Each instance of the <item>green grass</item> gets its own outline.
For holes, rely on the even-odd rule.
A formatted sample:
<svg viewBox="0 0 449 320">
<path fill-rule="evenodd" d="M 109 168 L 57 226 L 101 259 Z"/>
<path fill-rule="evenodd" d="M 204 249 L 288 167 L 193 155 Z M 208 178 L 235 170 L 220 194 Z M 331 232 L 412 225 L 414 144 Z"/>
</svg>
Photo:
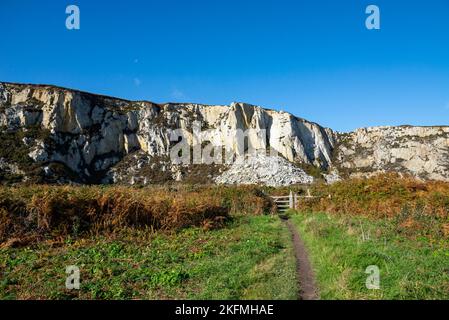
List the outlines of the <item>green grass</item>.
<svg viewBox="0 0 449 320">
<path fill-rule="evenodd" d="M 151 232 L 128 229 L 113 237 L 99 236 L 75 240 L 70 238 L 62 245 L 53 245 L 49 243 L 42 243 L 35 247 L 0 249 L 0 299 L 181 299 L 296 299 L 297 288 L 296 284 L 295 263 L 288 231 L 276 216 L 238 216 L 223 229 L 207 231 L 198 228 L 190 228 L 171 233 Z M 81 275 L 81 290 L 65 290 L 65 268 L 70 265 L 75 265 L 79 267 Z"/>
<path fill-rule="evenodd" d="M 322 299 L 449 299 L 449 242 L 443 238 L 435 239 L 419 236 L 414 238 L 407 235 L 400 234 L 394 220 L 377 220 L 360 217 L 342 216 L 331 215 L 322 213 L 300 213 L 291 216 L 293 221 L 297 226 L 309 250 L 309 254 L 316 276 Z M 366 289 L 366 280 L 369 275 L 364 272 L 369 265 L 378 265 L 380 272 L 380 290 Z"/>
</svg>

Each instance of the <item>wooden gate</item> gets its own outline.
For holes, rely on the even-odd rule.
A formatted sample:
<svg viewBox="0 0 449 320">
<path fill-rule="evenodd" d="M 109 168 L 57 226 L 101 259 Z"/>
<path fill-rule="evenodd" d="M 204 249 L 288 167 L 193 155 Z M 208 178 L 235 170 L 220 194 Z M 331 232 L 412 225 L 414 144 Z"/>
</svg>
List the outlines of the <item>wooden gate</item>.
<svg viewBox="0 0 449 320">
<path fill-rule="evenodd" d="M 307 191 L 307 195 L 303 196 L 297 196 L 299 195 L 290 191 L 289 195 L 283 196 L 271 196 L 271 197 L 276 205 L 278 213 L 283 213 L 290 209 L 299 209 L 299 199 L 302 198 L 316 198 L 310 194 L 310 190 L 308 188 Z"/>
</svg>

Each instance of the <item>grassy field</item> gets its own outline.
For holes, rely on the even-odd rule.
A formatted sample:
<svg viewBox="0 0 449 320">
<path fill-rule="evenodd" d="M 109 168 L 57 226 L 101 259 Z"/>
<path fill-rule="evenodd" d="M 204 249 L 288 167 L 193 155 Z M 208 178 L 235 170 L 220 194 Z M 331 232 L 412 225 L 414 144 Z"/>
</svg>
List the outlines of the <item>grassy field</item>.
<svg viewBox="0 0 449 320">
<path fill-rule="evenodd" d="M 409 232 L 400 232 L 401 227 L 396 219 L 370 219 L 366 217 L 317 213 L 300 213 L 291 215 L 291 219 L 297 226 L 308 249 L 320 291 L 321 299 L 449 299 L 449 242 L 443 238 L 427 237 L 417 233 L 413 235 Z M 376 265 L 380 272 L 380 289 L 367 289 L 366 280 L 369 274 L 365 273 L 366 268 L 371 265 Z"/>
<path fill-rule="evenodd" d="M 151 232 L 147 230 L 126 229 L 119 233 L 107 237 L 102 235 L 78 239 L 66 238 L 64 243 L 55 245 L 43 242 L 36 247 L 8 248 L 0 249 L 0 299 L 182 299 L 296 299 L 298 289 L 296 284 L 295 263 L 292 252 L 290 237 L 285 227 L 276 216 L 239 216 L 228 222 L 225 228 L 206 231 L 202 228 L 191 227 L 178 232 Z M 70 265 L 77 265 L 80 270 L 81 285 L 79 290 L 65 290 L 66 267 Z"/>
<path fill-rule="evenodd" d="M 245 187 L 201 186 L 192 185 L 137 187 L 113 186 L 80 186 L 22 185 L 13 187 L 0 186 L 0 299 L 297 299 L 298 289 L 291 235 L 278 217 L 273 215 L 274 205 L 268 194 L 287 194 L 290 189 L 249 186 Z M 400 178 L 394 175 L 382 175 L 377 177 L 344 181 L 331 185 L 315 185 L 310 187 L 316 198 L 300 199 L 301 213 L 290 213 L 308 249 L 322 299 L 449 299 L 449 182 L 422 182 L 409 178 Z M 77 266 L 82 274 L 80 290 L 66 290 L 65 285 L 67 266 Z M 373 265 L 380 269 L 380 290 L 366 289 L 366 268 Z M 297 192 L 305 192 L 303 185 L 290 188 Z"/>
</svg>

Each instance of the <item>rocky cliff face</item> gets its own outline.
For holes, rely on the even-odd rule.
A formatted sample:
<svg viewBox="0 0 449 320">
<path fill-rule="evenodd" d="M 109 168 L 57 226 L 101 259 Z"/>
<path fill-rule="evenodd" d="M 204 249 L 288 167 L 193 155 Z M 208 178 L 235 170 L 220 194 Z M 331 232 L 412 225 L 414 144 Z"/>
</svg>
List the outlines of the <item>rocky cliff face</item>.
<svg viewBox="0 0 449 320">
<path fill-rule="evenodd" d="M 397 172 L 410 174 L 423 179 L 440 180 L 449 180 L 449 127 L 422 127 L 401 126 L 397 127 L 378 127 L 359 129 L 354 132 L 338 135 L 338 145 L 334 153 L 334 165 L 339 167 L 340 174 L 352 176 L 363 176 L 383 172 Z"/>
<path fill-rule="evenodd" d="M 237 155 L 242 155 L 235 136 L 236 130 L 254 129 L 247 136 L 245 144 L 259 150 L 275 150 L 282 157 L 294 164 L 333 173 L 334 179 L 336 170 L 345 175 L 363 174 L 388 170 L 408 172 L 429 179 L 448 180 L 448 127 L 423 128 L 409 127 L 363 129 L 347 134 L 341 134 L 285 112 L 280 112 L 242 103 L 234 103 L 228 106 L 211 106 L 196 104 L 160 104 L 144 101 L 129 101 L 51 86 L 0 83 L 0 181 L 13 181 L 103 183 L 116 182 L 145 184 L 191 179 L 195 182 L 216 181 L 215 177 L 222 175 L 229 168 L 224 164 L 202 165 L 173 164 L 169 159 L 170 148 L 177 142 L 169 140 L 173 130 L 180 129 L 184 138 L 192 144 L 192 131 L 195 121 L 200 121 L 205 139 L 224 146 Z M 252 175 L 242 169 L 242 175 Z M 258 169 L 247 165 L 249 171 Z M 305 175 L 304 182 L 311 182 Z M 299 177 L 301 172 L 294 170 Z"/>
<path fill-rule="evenodd" d="M 237 129 L 244 131 L 249 128 L 256 129 L 247 136 L 247 143 L 256 149 L 271 148 L 290 161 L 304 163 L 326 168 L 330 165 L 332 148 L 335 142 L 333 131 L 287 113 L 264 109 L 260 107 L 242 103 L 234 103 L 229 106 L 210 106 L 195 104 L 157 104 L 149 102 L 134 102 L 50 86 L 43 86 L 0 83 L 0 125 L 2 129 L 3 140 L 14 141 L 24 163 L 16 170 L 11 169 L 16 163 L 16 155 L 5 153 L 1 155 L 5 170 L 12 174 L 22 175 L 31 168 L 37 170 L 36 165 L 42 168 L 40 175 L 51 177 L 56 171 L 63 172 L 62 176 L 82 182 L 128 181 L 127 174 L 132 174 L 140 182 L 152 183 L 151 177 L 166 175 L 178 180 L 182 179 L 183 170 L 166 162 L 173 142 L 169 140 L 172 129 L 182 129 L 184 137 L 191 142 L 191 134 L 193 121 L 200 121 L 203 129 L 208 129 L 206 136 L 211 140 L 217 140 L 237 154 L 241 153 L 236 140 L 235 133 Z M 121 171 L 114 167 L 122 161 L 131 161 L 135 166 L 122 165 Z M 258 135 L 263 131 L 263 137 Z"/>
</svg>

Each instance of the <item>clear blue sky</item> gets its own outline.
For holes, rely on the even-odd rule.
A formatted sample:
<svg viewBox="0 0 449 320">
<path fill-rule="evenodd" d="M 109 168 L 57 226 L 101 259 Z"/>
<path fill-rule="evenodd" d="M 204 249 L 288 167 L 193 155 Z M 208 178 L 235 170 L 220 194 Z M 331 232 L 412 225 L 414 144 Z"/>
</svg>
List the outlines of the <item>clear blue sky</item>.
<svg viewBox="0 0 449 320">
<path fill-rule="evenodd" d="M 409 124 L 418 125 L 447 125 L 449 121 L 449 0 L 374 0 L 370 1 L 352 0 L 297 0 L 293 1 L 235 0 L 145 0 L 109 1 L 77 0 L 34 1 L 0 0 L 0 81 L 52 84 L 131 99 L 143 99 L 157 102 L 178 101 L 220 104 L 241 101 L 286 111 L 340 131 L 346 131 L 365 126 Z M 370 31 L 365 28 L 365 7 L 370 4 L 379 5 L 381 12 L 381 31 Z M 70 4 L 78 5 L 81 12 L 81 30 L 70 31 L 65 28 L 65 7 Z"/>
</svg>

